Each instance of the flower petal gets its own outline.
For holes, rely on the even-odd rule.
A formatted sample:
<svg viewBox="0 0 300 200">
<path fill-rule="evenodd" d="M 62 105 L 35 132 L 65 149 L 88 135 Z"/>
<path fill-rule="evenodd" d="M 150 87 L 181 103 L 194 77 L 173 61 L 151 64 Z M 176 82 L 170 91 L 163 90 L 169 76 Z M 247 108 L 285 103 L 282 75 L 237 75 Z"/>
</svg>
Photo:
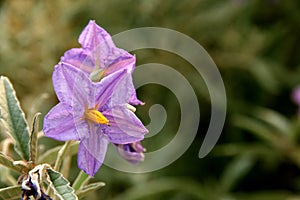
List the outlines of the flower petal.
<svg viewBox="0 0 300 200">
<path fill-rule="evenodd" d="M 64 56 L 61 57 L 61 62 L 70 64 L 80 69 L 85 72 L 89 75 L 95 70 L 97 70 L 95 68 L 104 70 L 103 71 L 103 76 L 106 76 L 113 73 L 117 71 L 126 69 L 131 72 L 134 69 L 135 65 L 135 56 L 131 56 L 133 55 L 127 53 L 127 52 L 123 55 L 113 55 L 114 59 L 110 60 L 111 61 L 106 60 L 107 62 L 103 65 L 96 62 L 101 62 L 100 60 L 96 60 L 98 59 L 96 54 L 87 50 L 85 50 L 81 48 L 74 48 L 69 50 L 64 53 Z"/>
<path fill-rule="evenodd" d="M 115 47 L 110 35 L 102 28 L 96 24 L 94 20 L 90 20 L 88 24 L 84 29 L 81 34 L 78 41 L 82 46 L 83 48 L 87 48 L 91 50 L 93 50 L 101 43 L 102 45 L 106 45 L 106 48 Z"/>
<path fill-rule="evenodd" d="M 144 103 L 138 99 L 137 98 L 135 88 L 133 83 L 132 76 L 130 72 L 127 73 L 127 74 L 119 78 L 119 82 L 115 87 L 111 97 L 110 104 L 111 107 L 122 104 L 127 103 L 129 103 L 133 105 L 144 105 Z"/>
<path fill-rule="evenodd" d="M 78 167 L 88 174 L 92 177 L 93 177 L 103 163 L 107 149 L 108 143 L 108 141 L 103 134 L 93 133 L 90 136 L 80 142 L 78 153 Z"/>
<path fill-rule="evenodd" d="M 59 103 L 49 111 L 49 113 L 45 116 L 44 121 L 44 125 L 43 130 L 46 136 L 54 139 L 62 141 L 73 140 L 79 140 L 79 136 L 76 132 L 76 130 L 74 122 L 74 118 L 70 109 L 61 103 Z"/>
<path fill-rule="evenodd" d="M 107 70 L 106 75 L 110 74 L 116 71 L 121 69 L 128 68 L 129 71 L 133 71 L 135 63 L 135 57 L 124 50 L 116 47 L 110 35 L 102 28 L 95 23 L 92 19 L 82 32 L 79 38 L 79 43 L 81 44 L 83 49 L 89 51 L 89 59 L 93 61 L 95 65 L 93 66 L 103 69 Z"/>
<path fill-rule="evenodd" d="M 132 88 L 133 86 L 132 90 L 132 94 L 129 100 L 129 104 L 134 105 L 144 105 L 145 103 L 141 101 L 137 98 L 136 91 L 133 85 Z"/>
<path fill-rule="evenodd" d="M 64 53 L 64 56 L 61 57 L 61 62 L 67 63 L 72 65 L 80 69 L 85 72 L 89 75 L 94 69 L 95 67 L 95 63 L 90 56 L 88 51 L 86 51 L 81 48 L 74 48 L 69 50 Z"/>
<path fill-rule="evenodd" d="M 91 98 L 94 100 L 94 96 L 92 88 L 92 84 L 86 74 L 77 68 L 69 64 L 65 63 L 60 63 L 55 66 L 55 70 L 53 74 L 53 83 L 55 91 L 59 100 L 63 103 L 75 109 L 83 110 L 86 108 L 83 106 L 88 106 L 88 99 Z"/>
<path fill-rule="evenodd" d="M 128 110 L 125 106 L 117 106 L 115 107 L 110 109 L 102 112 L 105 117 L 109 120 L 110 126 L 103 130 L 104 132 L 108 137 L 110 141 L 110 142 L 118 144 L 123 144 L 136 142 L 141 140 L 145 137 L 144 136 L 148 131 L 144 126 L 142 123 L 133 112 Z"/>
<path fill-rule="evenodd" d="M 135 91 L 132 81 L 132 77 L 130 73 L 128 73 L 120 78 L 119 77 L 119 82 L 115 87 L 113 92 L 111 96 L 110 103 L 110 107 L 114 107 L 114 106 L 126 103 L 128 103 L 133 94 L 134 90 Z"/>
<path fill-rule="evenodd" d="M 119 76 L 115 82 L 114 87 L 111 87 L 114 85 L 110 85 L 111 89 L 106 91 L 107 95 L 109 94 L 109 98 L 105 99 L 109 99 L 108 106 L 112 107 L 129 103 L 133 105 L 135 105 L 139 104 L 143 105 L 144 103 L 137 99 L 135 89 L 132 81 L 132 77 L 130 73 L 127 71 L 127 73 L 122 76 Z M 100 101 L 103 106 L 107 101 L 98 100 Z M 101 92 L 99 96 L 99 100 L 101 97 L 102 93 Z M 115 76 L 114 74 L 111 76 Z"/>
<path fill-rule="evenodd" d="M 127 77 L 129 73 L 128 74 L 127 70 L 122 70 L 124 71 L 119 71 L 109 75 L 103 78 L 100 82 L 94 83 L 94 91 L 96 95 L 95 97 L 95 101 L 96 101 L 98 105 L 102 106 L 106 104 L 107 102 L 111 100 L 113 95 L 117 92 L 119 92 L 120 85 L 121 86 L 124 82 L 124 77 Z M 119 94 L 120 95 L 128 91 L 126 90 Z M 124 98 L 122 102 L 124 103 L 127 101 Z"/>
<path fill-rule="evenodd" d="M 105 65 L 107 66 L 105 70 L 105 74 L 103 75 L 108 75 L 115 72 L 119 70 L 128 69 L 129 72 L 131 72 L 134 70 L 135 66 L 135 56 L 133 56 L 130 54 L 126 52 L 124 52 L 124 55 L 121 54 L 119 55 L 110 56 L 115 58 L 108 63 L 108 62 L 106 63 L 110 65 Z"/>
</svg>

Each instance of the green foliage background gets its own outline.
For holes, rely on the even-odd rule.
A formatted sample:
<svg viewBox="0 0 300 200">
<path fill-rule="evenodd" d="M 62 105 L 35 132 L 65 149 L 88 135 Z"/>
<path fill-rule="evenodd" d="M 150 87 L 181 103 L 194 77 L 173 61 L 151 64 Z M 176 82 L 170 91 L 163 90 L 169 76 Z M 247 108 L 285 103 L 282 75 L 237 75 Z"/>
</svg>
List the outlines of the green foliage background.
<svg viewBox="0 0 300 200">
<path fill-rule="evenodd" d="M 79 0 L 75 1 L 67 0 L 1 0 L 0 5 L 0 74 L 9 77 L 13 84 L 28 119 L 32 119 L 35 112 L 39 111 L 45 114 L 57 102 L 51 82 L 53 68 L 65 51 L 74 47 L 78 47 L 77 38 L 90 19 L 95 19 L 97 23 L 113 35 L 129 29 L 148 26 L 165 27 L 184 33 L 199 42 L 207 51 L 218 66 L 223 78 L 228 99 L 228 108 L 226 124 L 218 144 L 206 158 L 199 159 L 197 155 L 209 121 L 210 100 L 204 84 L 189 64 L 172 54 L 155 50 L 142 50 L 134 52 L 137 57 L 137 65 L 152 62 L 167 64 L 185 75 L 194 87 L 199 99 L 201 112 L 201 121 L 197 137 L 186 153 L 178 160 L 167 167 L 155 172 L 137 175 L 125 173 L 103 166 L 94 179 L 106 182 L 106 186 L 86 199 L 197 199 L 285 200 L 300 199 L 300 124 L 296 106 L 291 100 L 291 93 L 300 81 L 300 2 L 296 0 L 285 1 L 281 0 L 193 0 L 187 1 L 167 0 L 163 1 L 157 0 Z M 155 85 L 149 85 L 138 90 L 139 97 L 148 103 L 145 107 L 138 107 L 138 114 L 145 123 L 149 123 L 148 108 L 155 103 L 160 103 L 167 107 L 169 117 L 163 130 L 157 136 L 145 140 L 144 146 L 150 151 L 163 146 L 171 139 L 176 128 L 178 105 L 174 95 L 163 88 Z M 76 166 L 76 157 L 72 160 L 71 183 L 79 171 Z M 52 140 L 45 139 L 41 141 L 47 146 L 55 145 Z M 9 185 L 2 181 L 1 186 Z"/>
</svg>

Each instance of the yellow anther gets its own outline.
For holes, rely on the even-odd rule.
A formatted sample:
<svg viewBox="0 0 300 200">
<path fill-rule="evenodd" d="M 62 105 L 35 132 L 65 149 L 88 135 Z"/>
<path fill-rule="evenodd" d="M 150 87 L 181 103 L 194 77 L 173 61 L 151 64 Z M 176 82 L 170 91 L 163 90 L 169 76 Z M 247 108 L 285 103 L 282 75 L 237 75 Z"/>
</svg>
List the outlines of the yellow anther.
<svg viewBox="0 0 300 200">
<path fill-rule="evenodd" d="M 86 119 L 99 124 L 104 124 L 109 125 L 109 121 L 100 111 L 93 109 L 89 109 L 87 110 L 86 110 L 84 115 L 85 119 Z"/>
</svg>

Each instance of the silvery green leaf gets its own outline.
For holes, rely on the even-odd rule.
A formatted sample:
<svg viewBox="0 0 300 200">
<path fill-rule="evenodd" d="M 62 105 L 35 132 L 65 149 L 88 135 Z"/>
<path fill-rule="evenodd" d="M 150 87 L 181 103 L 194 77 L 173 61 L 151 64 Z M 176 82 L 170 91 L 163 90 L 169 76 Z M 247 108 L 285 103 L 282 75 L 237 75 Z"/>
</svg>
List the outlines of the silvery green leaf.
<svg viewBox="0 0 300 200">
<path fill-rule="evenodd" d="M 50 168 L 48 168 L 47 171 L 48 174 L 47 181 L 54 194 L 60 199 L 58 200 L 78 200 L 78 198 L 75 194 L 74 190 L 70 185 L 69 181 L 63 177 L 63 176 L 61 173 L 57 172 Z"/>
<path fill-rule="evenodd" d="M 0 164 L 14 170 L 19 172 L 22 173 L 27 172 L 28 170 L 25 165 L 18 164 L 9 157 L 1 153 L 0 154 Z"/>
<path fill-rule="evenodd" d="M 11 136 L 14 140 L 15 149 L 18 154 L 25 160 L 29 160 L 29 128 L 27 122 L 26 122 L 24 113 L 21 108 L 12 85 L 7 77 L 1 76 L 0 79 L 0 109 L 1 113 L 0 118 L 2 128 L 0 130 Z"/>
<path fill-rule="evenodd" d="M 34 164 L 36 162 L 37 154 L 38 133 L 39 125 L 39 118 L 41 114 L 42 113 L 36 113 L 34 117 L 32 127 L 30 139 L 30 162 L 31 160 Z"/>
</svg>

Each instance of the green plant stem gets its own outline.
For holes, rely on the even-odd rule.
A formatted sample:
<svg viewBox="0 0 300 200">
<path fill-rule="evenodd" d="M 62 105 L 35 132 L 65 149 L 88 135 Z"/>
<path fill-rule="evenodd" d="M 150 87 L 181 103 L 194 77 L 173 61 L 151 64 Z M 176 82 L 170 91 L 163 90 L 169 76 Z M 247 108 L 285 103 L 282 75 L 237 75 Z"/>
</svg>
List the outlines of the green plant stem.
<svg viewBox="0 0 300 200">
<path fill-rule="evenodd" d="M 59 151 L 57 157 L 54 168 L 55 171 L 59 171 L 63 160 L 67 151 L 68 151 L 68 147 L 69 148 L 71 143 L 73 142 L 71 141 L 67 141 Z"/>
<path fill-rule="evenodd" d="M 69 156 L 66 156 L 62 165 L 61 169 L 61 173 L 62 173 L 64 177 L 68 177 L 71 165 L 72 157 L 68 155 Z"/>
<path fill-rule="evenodd" d="M 81 170 L 74 182 L 72 186 L 75 191 L 77 191 L 81 189 L 88 181 L 90 179 L 89 175 L 88 175 L 82 171 Z"/>
<path fill-rule="evenodd" d="M 54 166 L 54 170 L 57 171 L 59 171 L 62 164 L 62 162 L 72 142 L 73 141 L 66 141 L 65 143 L 59 151 L 58 150 L 56 161 Z M 53 196 L 53 194 L 49 186 L 46 193 L 50 196 Z"/>
</svg>

